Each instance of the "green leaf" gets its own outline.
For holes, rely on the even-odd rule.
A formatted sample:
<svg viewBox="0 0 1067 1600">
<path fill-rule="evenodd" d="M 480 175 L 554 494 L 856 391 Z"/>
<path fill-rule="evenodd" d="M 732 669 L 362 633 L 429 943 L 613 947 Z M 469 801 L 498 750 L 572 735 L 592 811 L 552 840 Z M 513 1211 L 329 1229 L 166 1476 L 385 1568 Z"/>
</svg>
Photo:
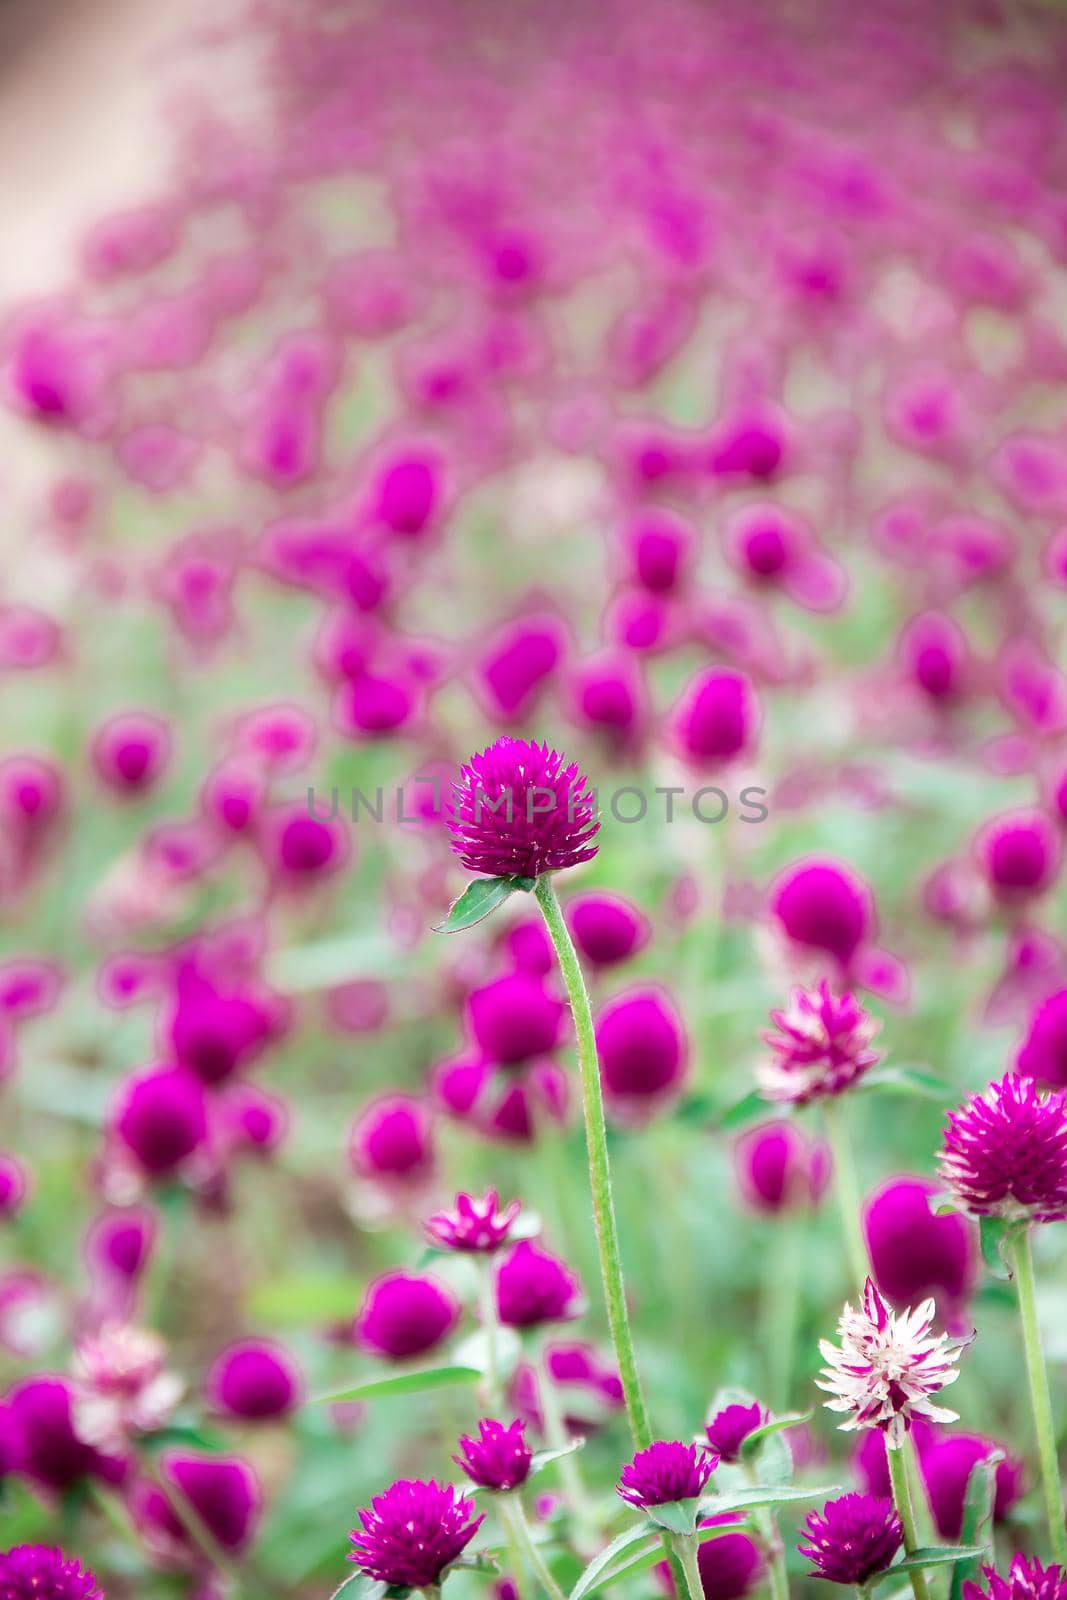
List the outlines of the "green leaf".
<svg viewBox="0 0 1067 1600">
<path fill-rule="evenodd" d="M 1006 1250 L 1017 1227 L 1016 1223 L 1001 1217 L 980 1217 L 979 1222 L 981 1252 L 985 1265 L 997 1278 L 1005 1280 L 1011 1277 Z"/>
<path fill-rule="evenodd" d="M 597 1588 L 612 1584 L 618 1579 L 655 1565 L 666 1558 L 661 1534 L 653 1538 L 646 1548 L 609 1570 L 597 1583 Z M 698 1528 L 696 1532 L 698 1543 L 702 1544 L 729 1534 L 745 1530 L 749 1526 L 743 1520 L 726 1525 Z"/>
<path fill-rule="evenodd" d="M 936 1566 L 947 1565 L 971 1559 L 982 1554 L 981 1547 L 958 1546 L 954 1547 L 927 1547 L 916 1550 L 909 1556 L 868 1580 L 868 1587 L 872 1587 L 903 1572 L 910 1572 Z"/>
<path fill-rule="evenodd" d="M 330 1600 L 352 1600 L 381 1600 L 387 1593 L 386 1584 L 358 1571 L 344 1581 L 331 1595 Z"/>
<path fill-rule="evenodd" d="M 774 1432 L 767 1436 L 746 1463 L 753 1468 L 756 1481 L 760 1486 L 792 1485 L 794 1474 L 793 1454 L 783 1432 Z"/>
<path fill-rule="evenodd" d="M 712 1515 L 731 1511 L 783 1504 L 817 1498 L 823 1499 L 841 1492 L 839 1486 L 805 1487 L 778 1484 L 765 1486 L 753 1486 L 705 1498 L 701 1504 L 701 1511 Z"/>
<path fill-rule="evenodd" d="M 530 1468 L 530 1476 L 534 1475 L 544 1470 L 555 1462 L 571 1454 L 584 1447 L 586 1441 L 583 1436 L 572 1439 L 566 1446 L 560 1448 L 536 1452 L 532 1456 Z"/>
<path fill-rule="evenodd" d="M 720 1132 L 727 1133 L 735 1131 L 757 1120 L 762 1116 L 771 1116 L 775 1111 L 784 1112 L 786 1108 L 773 1108 L 757 1090 L 753 1090 L 726 1110 L 719 1119 L 718 1128 Z"/>
<path fill-rule="evenodd" d="M 995 1496 L 997 1466 L 1004 1458 L 1003 1450 L 991 1450 L 989 1455 L 975 1463 L 968 1477 L 965 1493 L 960 1533 L 962 1543 L 969 1546 L 981 1546 L 983 1553 L 992 1554 L 992 1525 Z M 952 1576 L 950 1600 L 962 1600 L 962 1590 L 965 1580 L 978 1577 L 978 1561 L 961 1559 L 955 1565 Z"/>
<path fill-rule="evenodd" d="M 694 1532 L 700 1501 L 698 1496 L 644 1508 L 650 1521 L 672 1533 L 688 1535 Z"/>
<path fill-rule="evenodd" d="M 902 1066 L 887 1065 L 872 1067 L 856 1082 L 855 1089 L 865 1091 L 883 1090 L 934 1100 L 944 1104 L 956 1098 L 957 1091 L 943 1080 L 923 1069 Z"/>
<path fill-rule="evenodd" d="M 621 1533 L 593 1558 L 580 1575 L 570 1594 L 570 1600 L 580 1600 L 598 1587 L 611 1568 L 616 1558 L 638 1543 L 648 1539 L 649 1531 L 647 1522 L 641 1522 L 632 1525 Z"/>
<path fill-rule="evenodd" d="M 814 1414 L 811 1409 L 804 1413 L 787 1413 L 773 1418 L 747 1435 L 741 1446 L 742 1457 L 751 1459 L 759 1450 L 765 1439 L 784 1430 L 804 1425 L 810 1421 Z"/>
<path fill-rule="evenodd" d="M 474 879 L 453 904 L 445 920 L 432 930 L 437 933 L 450 934 L 465 930 L 483 921 L 516 890 L 530 890 L 536 880 L 508 876 Z"/>
<path fill-rule="evenodd" d="M 439 1367 L 408 1371 L 389 1376 L 369 1378 L 347 1388 L 312 1398 L 311 1404 L 336 1404 L 358 1400 L 423 1392 L 439 1388 L 471 1383 L 481 1378 L 482 1373 L 474 1366 L 445 1365 Z"/>
</svg>

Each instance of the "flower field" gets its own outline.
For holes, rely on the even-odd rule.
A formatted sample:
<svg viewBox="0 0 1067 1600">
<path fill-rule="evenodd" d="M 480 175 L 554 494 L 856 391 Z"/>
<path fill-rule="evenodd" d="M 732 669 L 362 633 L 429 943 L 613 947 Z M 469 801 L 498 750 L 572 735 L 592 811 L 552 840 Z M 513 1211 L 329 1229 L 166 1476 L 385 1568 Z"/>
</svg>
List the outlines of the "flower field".
<svg viewBox="0 0 1067 1600">
<path fill-rule="evenodd" d="M 894 1600 L 1066 1600 L 1067 1098 L 1067 15 L 1053 3 L 802 0 L 234 0 L 182 46 L 196 88 L 166 97 L 166 179 L 94 220 L 51 291 L 0 307 L 0 451 L 7 512 L 0 553 L 0 1600 L 438 1600 L 786 1600 L 847 1589 Z"/>
</svg>

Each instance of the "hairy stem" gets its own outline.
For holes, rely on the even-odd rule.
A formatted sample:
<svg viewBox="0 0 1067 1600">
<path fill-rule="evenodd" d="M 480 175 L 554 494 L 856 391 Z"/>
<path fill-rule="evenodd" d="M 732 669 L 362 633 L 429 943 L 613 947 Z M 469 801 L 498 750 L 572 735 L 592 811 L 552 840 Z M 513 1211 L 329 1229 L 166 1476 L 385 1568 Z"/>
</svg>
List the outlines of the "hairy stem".
<svg viewBox="0 0 1067 1600">
<path fill-rule="evenodd" d="M 908 1480 L 905 1456 L 902 1448 L 887 1448 L 886 1452 L 893 1499 L 901 1524 L 906 1555 L 911 1555 L 919 1546 L 914 1512 Z M 914 1600 L 929 1600 L 929 1594 L 925 1573 L 920 1569 L 914 1569 L 909 1573 Z"/>
<path fill-rule="evenodd" d="M 689 1600 L 703 1600 L 703 1587 L 699 1572 L 698 1555 L 698 1540 L 695 1534 L 684 1535 L 676 1534 L 670 1537 L 670 1543 L 683 1573 Z"/>
<path fill-rule="evenodd" d="M 543 1590 L 550 1600 L 565 1600 L 564 1592 L 554 1579 L 534 1539 L 518 1495 L 505 1495 L 500 1497 L 498 1503 L 501 1517 L 512 1536 L 517 1547 L 521 1549 Z"/>
<path fill-rule="evenodd" d="M 1029 1227 L 1022 1227 L 1012 1242 L 1011 1251 L 1022 1325 L 1024 1348 L 1051 1548 L 1054 1561 L 1067 1568 L 1067 1540 L 1048 1377 L 1041 1344 L 1037 1316 L 1034 1272 Z"/>
</svg>

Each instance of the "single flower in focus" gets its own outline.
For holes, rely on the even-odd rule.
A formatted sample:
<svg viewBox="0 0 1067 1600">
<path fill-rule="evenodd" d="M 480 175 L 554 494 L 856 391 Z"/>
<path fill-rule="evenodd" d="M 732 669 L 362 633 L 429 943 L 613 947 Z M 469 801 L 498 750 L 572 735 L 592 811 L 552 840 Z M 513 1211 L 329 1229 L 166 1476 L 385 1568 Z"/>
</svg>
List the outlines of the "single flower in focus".
<svg viewBox="0 0 1067 1600">
<path fill-rule="evenodd" d="M 1064 1092 L 1042 1093 L 1031 1079 L 1010 1074 L 969 1099 L 958 1110 L 949 1114 L 938 1171 L 960 1206 L 975 1215 L 993 1215 L 1019 1220 L 1042 1222 L 1067 1219 L 1067 1096 Z"/>
<path fill-rule="evenodd" d="M 916 1417 L 931 1422 L 958 1421 L 958 1414 L 933 1404 L 930 1397 L 957 1379 L 959 1356 L 968 1341 L 951 1341 L 946 1334 L 931 1336 L 929 1332 L 935 1314 L 932 1298 L 898 1315 L 891 1311 L 868 1276 L 860 1310 L 846 1303 L 838 1326 L 841 1348 L 821 1340 L 819 1348 L 827 1364 L 816 1385 L 833 1397 L 824 1403 L 829 1410 L 850 1415 L 840 1426 L 845 1432 L 868 1427 L 883 1430 L 888 1448 L 900 1448 Z"/>
<path fill-rule="evenodd" d="M 0 1595 L 5 1600 L 105 1600 L 92 1572 L 85 1570 L 78 1560 L 69 1557 L 57 1547 L 20 1545 L 0 1554 Z"/>
<path fill-rule="evenodd" d="M 711 1416 L 706 1426 L 707 1441 L 720 1460 L 726 1463 L 735 1463 L 740 1460 L 742 1447 L 748 1436 L 765 1424 L 769 1415 L 756 1401 L 749 1405 L 738 1403 L 724 1407 Z"/>
<path fill-rule="evenodd" d="M 966 1581 L 962 1588 L 963 1600 L 1067 1600 L 1067 1575 L 1059 1565 L 1043 1566 L 1035 1559 L 1016 1553 L 1013 1558 L 1006 1578 L 1000 1576 L 992 1565 L 982 1568 L 988 1585 L 984 1588 L 975 1581 Z"/>
<path fill-rule="evenodd" d="M 812 1563 L 814 1575 L 835 1583 L 860 1586 L 889 1567 L 903 1542 L 901 1522 L 891 1500 L 855 1493 L 851 1493 L 826 1502 L 821 1513 L 813 1510 L 804 1521 L 803 1534 L 810 1543 L 797 1547 Z"/>
<path fill-rule="evenodd" d="M 71 1369 L 75 1384 L 72 1415 L 77 1435 L 88 1444 L 101 1449 L 120 1451 L 131 1436 L 157 1431 L 168 1420 L 185 1390 L 180 1377 L 165 1368 L 167 1352 L 164 1340 L 152 1330 L 112 1322 L 76 1344 Z"/>
<path fill-rule="evenodd" d="M 850 992 L 835 997 L 824 978 L 815 990 L 793 989 L 788 1007 L 770 1014 L 776 1029 L 761 1035 L 772 1051 L 772 1057 L 757 1067 L 758 1086 L 765 1099 L 802 1104 L 818 1098 L 840 1094 L 881 1058 L 871 1046 L 880 1024 L 868 1014 Z"/>
<path fill-rule="evenodd" d="M 471 871 L 492 876 L 515 876 L 530 879 L 592 859 L 597 850 L 596 796 L 574 762 L 565 766 L 565 756 L 543 744 L 503 737 L 469 760 L 456 784 L 448 824 L 454 851 Z"/>
<path fill-rule="evenodd" d="M 496 1190 L 489 1190 L 480 1200 L 464 1192 L 457 1193 L 452 1211 L 437 1213 L 426 1220 L 425 1229 L 432 1240 L 443 1248 L 465 1253 L 490 1254 L 507 1242 L 512 1228 L 520 1213 L 520 1202 L 516 1200 L 499 1210 L 499 1196 Z"/>
<path fill-rule="evenodd" d="M 656 1441 L 638 1453 L 621 1470 L 617 1493 L 630 1504 L 644 1508 L 700 1498 L 719 1459 L 702 1445 L 671 1441 Z"/>
<path fill-rule="evenodd" d="M 522 1485 L 529 1475 L 533 1455 L 525 1440 L 525 1423 L 519 1419 L 506 1426 L 494 1419 L 482 1419 L 478 1425 L 478 1437 L 461 1436 L 458 1444 L 463 1454 L 452 1458 L 467 1474 L 475 1484 L 494 1491 L 510 1491 Z"/>
<path fill-rule="evenodd" d="M 484 1516 L 473 1517 L 474 1505 L 450 1485 L 440 1485 L 436 1481 L 398 1480 L 357 1514 L 363 1529 L 349 1533 L 353 1548 L 348 1557 L 365 1574 L 389 1585 L 420 1588 L 438 1584 L 445 1572 L 462 1554 L 484 1520 Z"/>
</svg>

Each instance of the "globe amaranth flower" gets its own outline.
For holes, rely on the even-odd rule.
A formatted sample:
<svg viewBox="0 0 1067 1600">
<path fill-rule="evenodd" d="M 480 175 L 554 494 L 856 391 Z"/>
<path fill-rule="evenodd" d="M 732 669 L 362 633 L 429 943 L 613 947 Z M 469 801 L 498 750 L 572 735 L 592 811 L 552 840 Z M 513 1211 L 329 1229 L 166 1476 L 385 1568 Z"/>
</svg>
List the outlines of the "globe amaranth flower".
<svg viewBox="0 0 1067 1600">
<path fill-rule="evenodd" d="M 463 767 L 454 792 L 448 824 L 454 851 L 471 871 L 494 876 L 515 876 L 534 879 L 545 872 L 565 869 L 592 858 L 597 850 L 596 797 L 575 763 L 565 764 L 565 756 L 546 745 L 503 736 Z"/>
<path fill-rule="evenodd" d="M 956 1111 L 949 1114 L 938 1170 L 955 1199 L 970 1213 L 1039 1222 L 1067 1219 L 1067 1095 L 1062 1091 L 1043 1094 L 1031 1079 L 1010 1074 L 969 1099 Z"/>
<path fill-rule="evenodd" d="M 991 1565 L 982 1568 L 988 1584 L 984 1589 L 979 1583 L 968 1580 L 963 1585 L 963 1600 L 1067 1600 L 1067 1575 L 1059 1565 L 1042 1566 L 1040 1562 L 1018 1553 L 1012 1559 L 1007 1578 L 1001 1577 Z"/>
<path fill-rule="evenodd" d="M 735 1403 L 722 1408 L 713 1414 L 706 1425 L 706 1435 L 709 1444 L 722 1462 L 733 1463 L 739 1461 L 744 1441 L 768 1420 L 768 1414 L 757 1401 L 749 1405 Z"/>
<path fill-rule="evenodd" d="M 932 1336 L 929 1331 L 935 1314 L 932 1298 L 898 1315 L 891 1311 L 868 1276 L 859 1310 L 846 1303 L 838 1326 L 841 1348 L 822 1340 L 819 1348 L 827 1363 L 816 1385 L 833 1397 L 824 1403 L 829 1410 L 850 1415 L 840 1426 L 845 1432 L 867 1427 L 883 1430 L 888 1448 L 900 1448 L 915 1418 L 942 1423 L 958 1420 L 957 1414 L 933 1404 L 930 1397 L 958 1378 L 957 1362 L 967 1341 L 950 1341 L 946 1334 Z"/>
<path fill-rule="evenodd" d="M 0 1553 L 0 1600 L 103 1600 L 103 1595 L 92 1572 L 84 1569 L 78 1560 L 69 1557 L 59 1548 L 40 1545 L 21 1545 Z"/>
<path fill-rule="evenodd" d="M 426 1220 L 425 1229 L 432 1240 L 444 1248 L 464 1253 L 490 1254 L 506 1243 L 521 1210 L 520 1201 L 514 1200 L 500 1210 L 498 1192 L 490 1189 L 480 1200 L 462 1191 L 457 1194 L 451 1211 L 437 1213 Z"/>
<path fill-rule="evenodd" d="M 890 1566 L 903 1541 L 900 1519 L 891 1500 L 857 1493 L 851 1493 L 826 1502 L 821 1511 L 810 1512 L 803 1526 L 804 1537 L 811 1542 L 799 1546 L 800 1553 L 811 1560 L 814 1574 L 828 1581 L 848 1585 L 861 1585 Z"/>
<path fill-rule="evenodd" d="M 549 1322 L 570 1320 L 579 1314 L 583 1305 L 581 1284 L 560 1259 L 526 1241 L 520 1241 L 507 1256 L 497 1269 L 496 1288 L 498 1315 L 503 1324 L 516 1327 L 533 1327 Z"/>
<path fill-rule="evenodd" d="M 462 1554 L 484 1520 L 484 1516 L 473 1517 L 474 1505 L 451 1485 L 440 1485 L 436 1481 L 398 1480 L 358 1513 L 362 1531 L 351 1530 L 350 1537 L 354 1549 L 347 1557 L 367 1575 L 387 1584 L 419 1588 L 438 1583 L 444 1573 Z"/>
<path fill-rule="evenodd" d="M 459 1445 L 462 1454 L 451 1458 L 464 1470 L 474 1483 L 490 1490 L 507 1491 L 515 1489 L 526 1481 L 531 1467 L 532 1453 L 525 1440 L 525 1422 L 516 1419 L 509 1426 L 488 1417 L 478 1423 L 478 1437 L 460 1436 Z"/>
<path fill-rule="evenodd" d="M 166 1369 L 167 1349 L 164 1341 L 155 1331 L 117 1323 L 106 1323 L 96 1334 L 82 1338 L 76 1345 L 71 1368 L 75 1383 L 72 1413 L 76 1434 L 88 1444 L 107 1450 L 120 1451 L 130 1436 L 159 1430 L 169 1418 L 184 1393 L 184 1381 Z"/>
<path fill-rule="evenodd" d="M 639 1452 L 621 1470 L 617 1493 L 630 1504 L 640 1507 L 652 1507 L 674 1502 L 699 1498 L 718 1462 L 718 1457 L 701 1444 L 686 1444 L 680 1441 L 656 1441 Z"/>
<path fill-rule="evenodd" d="M 849 991 L 835 997 L 824 978 L 815 990 L 793 989 L 788 1007 L 770 1014 L 776 1030 L 762 1034 L 773 1055 L 757 1067 L 757 1080 L 761 1092 L 768 1100 L 801 1104 L 818 1098 L 840 1094 L 881 1058 L 871 1045 L 880 1024 L 868 1014 Z"/>
</svg>

